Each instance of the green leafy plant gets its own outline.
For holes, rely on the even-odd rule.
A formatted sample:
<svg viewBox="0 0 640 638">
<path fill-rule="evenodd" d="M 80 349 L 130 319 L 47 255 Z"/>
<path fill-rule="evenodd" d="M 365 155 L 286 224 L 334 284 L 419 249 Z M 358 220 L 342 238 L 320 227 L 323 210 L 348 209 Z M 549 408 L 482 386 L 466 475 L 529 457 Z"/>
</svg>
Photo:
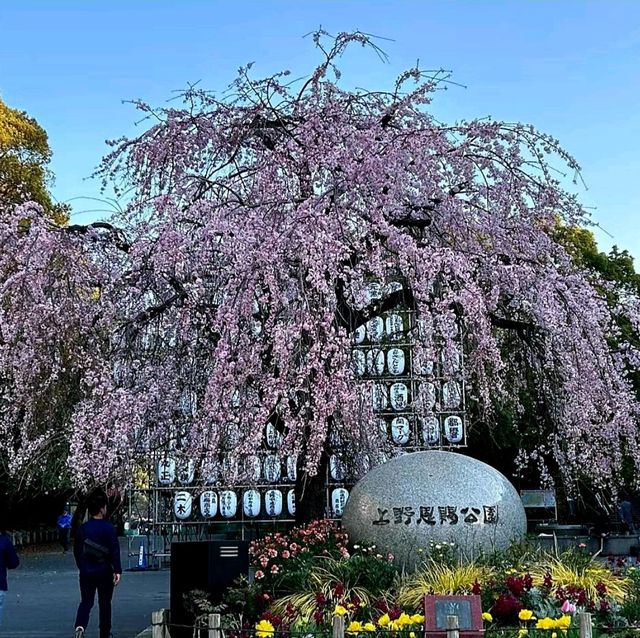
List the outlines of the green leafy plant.
<svg viewBox="0 0 640 638">
<path fill-rule="evenodd" d="M 489 566 L 473 563 L 450 565 L 446 563 L 440 563 L 432 559 L 428 559 L 422 563 L 419 570 L 405 578 L 399 590 L 398 597 L 398 604 L 415 608 L 419 606 L 424 596 L 428 594 L 450 595 L 461 594 L 471 594 L 475 586 L 481 586 L 490 579 L 495 571 Z"/>
</svg>

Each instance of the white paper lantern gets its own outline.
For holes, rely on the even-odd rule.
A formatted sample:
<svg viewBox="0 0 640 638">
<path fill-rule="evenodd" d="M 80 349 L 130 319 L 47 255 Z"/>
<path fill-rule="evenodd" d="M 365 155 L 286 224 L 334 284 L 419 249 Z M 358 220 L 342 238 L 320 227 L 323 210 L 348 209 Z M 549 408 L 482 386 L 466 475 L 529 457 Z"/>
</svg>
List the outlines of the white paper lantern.
<svg viewBox="0 0 640 638">
<path fill-rule="evenodd" d="M 354 332 L 354 336 L 353 337 L 355 344 L 361 344 L 363 343 L 366 336 L 366 330 L 364 325 L 359 325 Z"/>
<path fill-rule="evenodd" d="M 463 428 L 463 423 L 461 418 L 457 416 L 447 416 L 444 421 L 444 434 L 447 440 L 451 443 L 460 443 L 462 440 L 464 435 Z"/>
<path fill-rule="evenodd" d="M 366 357 L 367 372 L 371 375 L 380 375 L 384 373 L 385 359 L 384 352 L 378 349 L 372 349 L 367 352 Z"/>
<path fill-rule="evenodd" d="M 271 489 L 265 493 L 265 508 L 268 516 L 275 517 L 280 516 L 282 512 L 283 500 L 283 496 L 281 490 Z"/>
<path fill-rule="evenodd" d="M 281 476 L 281 464 L 280 457 L 275 454 L 270 454 L 265 457 L 264 464 L 264 477 L 267 482 L 274 483 L 280 480 Z"/>
<path fill-rule="evenodd" d="M 290 516 L 295 516 L 296 511 L 296 507 L 295 490 L 291 488 L 287 493 L 287 506 L 288 512 Z"/>
<path fill-rule="evenodd" d="M 376 281 L 370 281 L 367 285 L 365 289 L 365 300 L 367 305 L 371 304 L 374 301 L 380 300 L 383 295 L 383 287 L 381 283 Z"/>
<path fill-rule="evenodd" d="M 374 411 L 382 411 L 387 407 L 388 403 L 387 390 L 386 386 L 379 384 L 375 384 L 372 389 L 372 397 L 373 407 Z"/>
<path fill-rule="evenodd" d="M 249 518 L 254 518 L 259 515 L 261 506 L 261 496 L 259 492 L 253 488 L 244 492 L 243 497 L 243 511 L 245 516 Z"/>
<path fill-rule="evenodd" d="M 375 342 L 379 341 L 383 338 L 384 334 L 384 322 L 382 318 L 378 316 L 370 319 L 366 324 L 366 332 L 369 340 Z"/>
<path fill-rule="evenodd" d="M 239 468 L 238 457 L 228 455 L 224 457 L 222 464 L 222 476 L 225 483 L 230 485 L 237 483 L 238 479 Z"/>
<path fill-rule="evenodd" d="M 237 512 L 238 501 L 236 493 L 231 490 L 223 490 L 220 494 L 219 503 L 220 513 L 222 517 L 227 519 L 235 517 Z"/>
<path fill-rule="evenodd" d="M 344 507 L 347 501 L 349 495 L 348 491 L 344 488 L 337 488 L 332 490 L 331 497 L 331 501 L 332 513 L 334 517 L 341 517 L 344 511 Z"/>
<path fill-rule="evenodd" d="M 183 485 L 189 485 L 194 482 L 195 472 L 195 461 L 192 459 L 181 459 L 178 465 L 177 474 L 178 478 L 178 482 Z"/>
<path fill-rule="evenodd" d="M 409 393 L 407 385 L 403 383 L 395 383 L 391 385 L 389 393 L 390 397 L 390 402 L 393 409 L 397 411 L 401 411 L 407 408 L 409 400 Z"/>
<path fill-rule="evenodd" d="M 192 513 L 192 495 L 186 491 L 176 491 L 174 498 L 174 513 L 177 519 L 184 520 L 188 519 Z"/>
<path fill-rule="evenodd" d="M 282 440 L 282 436 L 281 434 L 272 423 L 268 423 L 266 427 L 265 434 L 267 444 L 270 448 L 275 449 L 281 446 Z"/>
<path fill-rule="evenodd" d="M 403 317 L 397 313 L 393 313 L 386 317 L 385 324 L 387 336 L 392 340 L 399 340 L 403 338 L 404 334 L 404 324 Z"/>
<path fill-rule="evenodd" d="M 200 512 L 203 518 L 208 519 L 216 516 L 218 507 L 218 498 L 216 492 L 211 490 L 207 490 L 201 493 L 199 501 L 200 508 Z"/>
<path fill-rule="evenodd" d="M 445 408 L 454 410 L 459 407 L 460 407 L 462 400 L 460 385 L 455 381 L 448 381 L 443 384 L 442 392 L 443 396 L 443 403 Z"/>
<path fill-rule="evenodd" d="M 174 482 L 176 475 L 176 465 L 175 460 L 171 457 L 166 457 L 158 462 L 157 475 L 159 484 L 164 485 L 170 485 Z"/>
<path fill-rule="evenodd" d="M 445 353 L 443 352 L 441 357 L 443 366 L 443 370 L 445 374 L 454 374 L 460 371 L 462 367 L 462 358 L 460 352 L 456 350 L 449 350 Z"/>
<path fill-rule="evenodd" d="M 287 456 L 286 462 L 287 480 L 291 482 L 295 482 L 297 478 L 297 456 Z"/>
<path fill-rule="evenodd" d="M 248 481 L 254 483 L 259 481 L 261 477 L 262 465 L 261 461 L 259 457 L 255 455 L 248 455 L 245 460 L 245 470 L 246 476 Z"/>
<path fill-rule="evenodd" d="M 422 356 L 414 355 L 413 362 L 413 369 L 416 374 L 425 376 L 429 377 L 434 375 L 435 363 L 431 360 L 426 359 Z"/>
<path fill-rule="evenodd" d="M 405 355 L 404 351 L 398 348 L 392 348 L 387 351 L 387 366 L 389 373 L 395 376 L 402 375 L 405 371 Z"/>
<path fill-rule="evenodd" d="M 344 480 L 346 473 L 344 465 L 340 458 L 335 454 L 330 456 L 329 463 L 330 475 L 333 480 L 340 481 Z"/>
<path fill-rule="evenodd" d="M 391 293 L 397 292 L 403 289 L 403 285 L 401 282 L 397 281 L 390 281 L 386 284 L 385 289 L 385 294 L 388 295 L 393 294 Z"/>
<path fill-rule="evenodd" d="M 400 416 L 401 417 L 396 417 L 392 420 L 391 427 L 392 439 L 395 444 L 404 445 L 409 441 L 410 435 L 410 424 L 408 419 Z"/>
<path fill-rule="evenodd" d="M 434 416 L 430 416 L 421 420 L 423 442 L 427 445 L 437 445 L 440 441 L 440 426 L 438 418 Z"/>
<path fill-rule="evenodd" d="M 424 407 L 428 410 L 432 409 L 435 405 L 437 398 L 437 390 L 436 385 L 430 382 L 422 383 L 420 387 L 421 397 L 424 404 Z"/>
</svg>

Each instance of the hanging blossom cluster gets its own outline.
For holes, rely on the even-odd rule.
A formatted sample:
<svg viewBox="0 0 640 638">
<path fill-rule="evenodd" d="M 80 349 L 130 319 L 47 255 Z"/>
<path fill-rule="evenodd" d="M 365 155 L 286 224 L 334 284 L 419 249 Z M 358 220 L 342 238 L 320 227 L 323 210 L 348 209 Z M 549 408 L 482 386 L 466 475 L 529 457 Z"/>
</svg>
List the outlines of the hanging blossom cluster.
<svg viewBox="0 0 640 638">
<path fill-rule="evenodd" d="M 541 407 L 540 431 L 533 447 L 522 449 L 521 460 L 556 466 L 567 480 L 583 475 L 602 485 L 614 483 L 625 454 L 640 468 L 636 421 L 638 408 L 627 377 L 625 349 L 610 346 L 618 338 L 606 302 L 553 238 L 556 225 L 586 222 L 580 203 L 562 188 L 549 162 L 561 162 L 572 172 L 579 168 L 555 140 L 526 125 L 480 120 L 445 126 L 429 114 L 429 104 L 444 76 L 411 69 L 387 93 L 344 90 L 338 81 L 337 60 L 351 42 L 374 46 L 363 34 L 342 34 L 333 40 L 319 32 L 315 40 L 325 60 L 306 81 L 291 83 L 286 73 L 256 81 L 244 67 L 224 99 L 194 88 L 185 93 L 183 106 L 157 110 L 138 104 L 156 122 L 138 138 L 118 140 L 97 174 L 130 196 L 128 208 L 107 224 L 53 230 L 40 221 L 21 234 L 16 221 L 25 212 L 17 211 L 3 219 L 0 237 L 0 411 L 1 445 L 16 469 L 57 442 L 67 447 L 73 475 L 79 483 L 128 473 L 135 456 L 169 444 L 192 457 L 213 462 L 225 449 L 241 456 L 259 448 L 267 421 L 276 424 L 283 434 L 283 452 L 298 456 L 307 474 L 318 471 L 330 427 L 354 450 L 367 451 L 374 461 L 383 446 L 372 424 L 371 388 L 355 376 L 349 361 L 354 329 L 403 300 L 417 315 L 420 327 L 412 327 L 416 356 L 427 360 L 456 348 L 461 337 L 465 351 L 465 379 L 477 413 L 490 420 L 494 403 L 511 403 L 522 412 L 521 393 L 534 392 Z M 404 287 L 375 300 L 366 294 L 368 283 L 401 277 Z"/>
</svg>

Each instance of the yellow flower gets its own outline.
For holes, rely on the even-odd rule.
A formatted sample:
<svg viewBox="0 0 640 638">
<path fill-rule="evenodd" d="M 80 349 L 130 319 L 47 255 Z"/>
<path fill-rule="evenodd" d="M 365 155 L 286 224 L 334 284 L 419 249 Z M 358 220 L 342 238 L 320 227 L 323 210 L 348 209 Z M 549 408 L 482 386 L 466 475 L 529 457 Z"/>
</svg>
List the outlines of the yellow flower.
<svg viewBox="0 0 640 638">
<path fill-rule="evenodd" d="M 557 634 L 556 632 L 552 632 L 551 637 L 552 638 L 557 638 Z"/>
<path fill-rule="evenodd" d="M 420 614 L 415 614 L 411 616 L 411 622 L 414 624 L 423 624 L 425 620 L 424 616 Z"/>
<path fill-rule="evenodd" d="M 362 631 L 363 630 L 362 623 L 358 621 L 352 621 L 348 626 L 346 631 L 348 632 L 346 633 L 357 633 Z"/>
<path fill-rule="evenodd" d="M 416 636 L 415 631 L 414 633 L 413 631 L 409 633 L 409 638 L 416 638 Z"/>
<path fill-rule="evenodd" d="M 390 622 L 390 620 L 389 615 L 386 613 L 380 617 L 378 621 L 379 626 L 384 627 L 388 626 Z"/>
<path fill-rule="evenodd" d="M 374 632 L 376 629 L 375 624 L 372 623 L 372 622 L 368 622 L 364 624 L 363 629 L 368 632 Z"/>
<path fill-rule="evenodd" d="M 274 626 L 267 620 L 260 620 L 256 625 L 256 636 L 259 638 L 268 638 L 274 634 Z"/>
<path fill-rule="evenodd" d="M 483 612 L 482 615 L 482 619 L 487 622 L 493 622 L 493 618 L 491 614 L 488 612 Z"/>
<path fill-rule="evenodd" d="M 528 637 L 528 629 L 524 628 L 520 628 L 518 634 L 518 638 L 525 638 L 527 635 Z"/>
<path fill-rule="evenodd" d="M 396 621 L 399 627 L 402 627 L 406 625 L 411 625 L 412 621 L 411 617 L 407 614 L 403 612 L 400 616 Z"/>
<path fill-rule="evenodd" d="M 563 615 L 562 617 L 556 620 L 556 628 L 563 629 L 568 629 L 571 623 L 572 619 L 570 615 Z"/>
<path fill-rule="evenodd" d="M 337 606 L 336 604 L 334 611 L 334 615 L 339 616 L 343 616 L 347 614 L 348 610 L 343 606 L 338 604 Z"/>
<path fill-rule="evenodd" d="M 538 620 L 536 624 L 536 628 L 539 629 L 547 630 L 555 628 L 555 622 L 552 618 L 543 618 Z"/>
<path fill-rule="evenodd" d="M 518 616 L 521 621 L 529 621 L 534 619 L 534 616 L 532 611 L 527 609 L 523 609 L 519 612 Z"/>
</svg>

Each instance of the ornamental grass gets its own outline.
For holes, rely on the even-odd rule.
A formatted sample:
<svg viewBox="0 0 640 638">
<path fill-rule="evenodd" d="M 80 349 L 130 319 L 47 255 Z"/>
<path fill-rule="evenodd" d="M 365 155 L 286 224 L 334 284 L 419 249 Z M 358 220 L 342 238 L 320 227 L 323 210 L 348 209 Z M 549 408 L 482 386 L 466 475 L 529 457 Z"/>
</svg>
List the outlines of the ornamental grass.
<svg viewBox="0 0 640 638">
<path fill-rule="evenodd" d="M 596 601 L 601 599 L 605 596 L 614 600 L 618 603 L 622 603 L 628 595 L 631 583 L 627 577 L 614 574 L 606 565 L 593 561 L 582 563 L 575 563 L 548 555 L 544 555 L 539 562 L 532 564 L 529 570 L 536 587 L 547 587 L 552 595 L 557 595 L 568 590 L 584 590 L 589 601 Z"/>
<path fill-rule="evenodd" d="M 425 595 L 430 594 L 447 595 L 470 594 L 477 584 L 483 585 L 495 574 L 492 567 L 475 563 L 470 563 L 454 565 L 443 564 L 427 558 L 418 571 L 406 577 L 399 589 L 397 601 L 400 605 L 415 608 L 420 606 Z"/>
</svg>

